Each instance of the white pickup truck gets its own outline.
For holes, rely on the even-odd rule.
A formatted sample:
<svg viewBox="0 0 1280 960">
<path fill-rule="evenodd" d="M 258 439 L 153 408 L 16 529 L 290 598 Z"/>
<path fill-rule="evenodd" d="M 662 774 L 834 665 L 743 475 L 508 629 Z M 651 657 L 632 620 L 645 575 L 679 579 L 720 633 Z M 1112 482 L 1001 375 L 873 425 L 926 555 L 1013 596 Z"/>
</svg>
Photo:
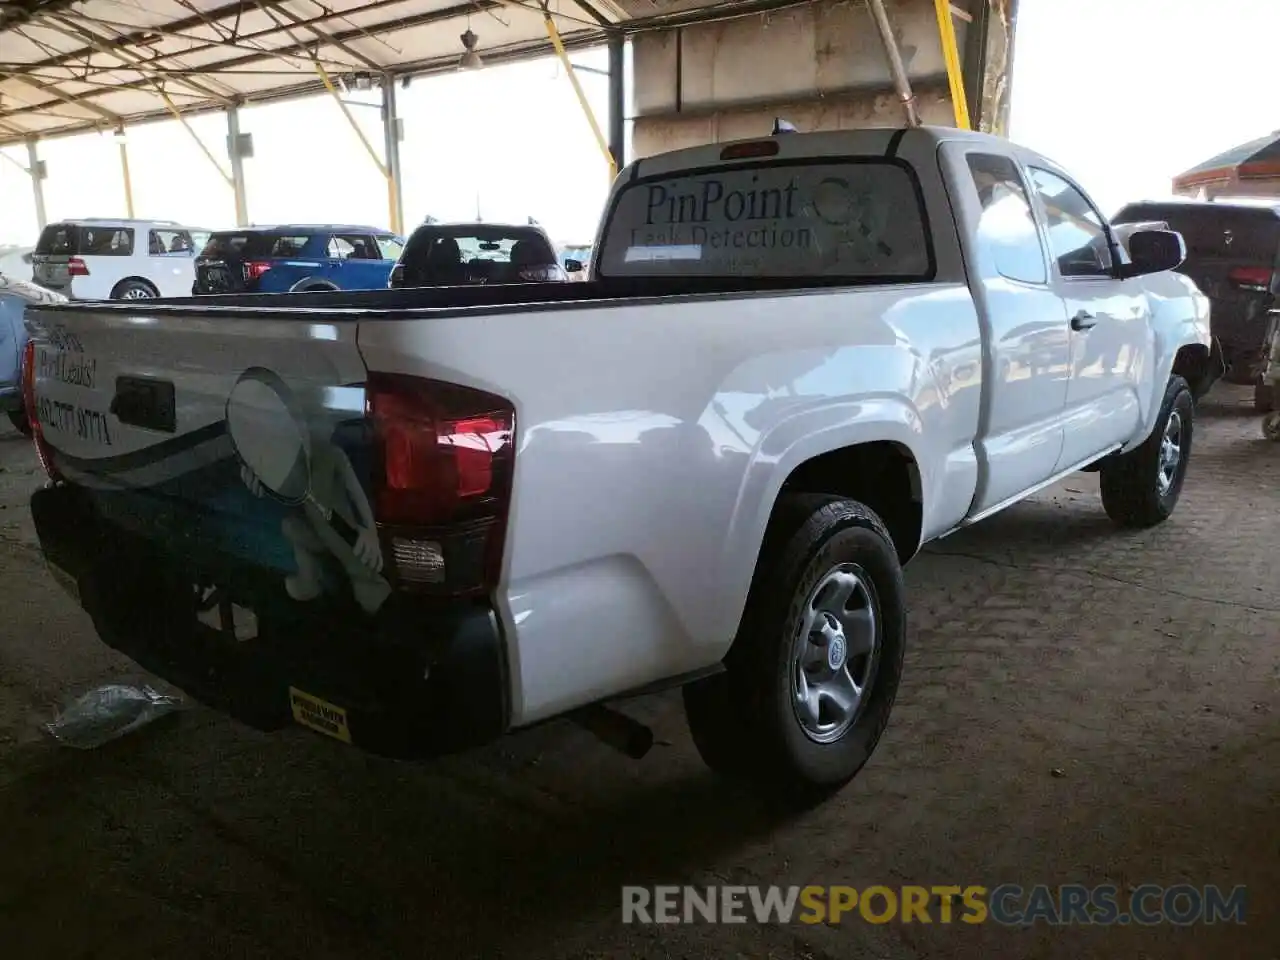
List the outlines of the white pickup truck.
<svg viewBox="0 0 1280 960">
<path fill-rule="evenodd" d="M 1076 470 L 1100 470 L 1103 509 L 1122 527 L 1163 522 L 1178 502 L 1191 447 L 1196 394 L 1213 380 L 1206 298 L 1174 271 L 1185 251 L 1177 233 L 1139 229 L 1122 246 L 1086 194 L 1054 163 L 1001 140 L 942 128 L 777 136 L 676 152 L 632 163 L 616 178 L 585 283 L 49 305 L 30 310 L 26 393 L 37 446 L 52 480 L 31 502 L 47 562 L 90 613 L 103 640 L 202 699 L 265 728 L 296 722 L 374 751 L 412 757 L 459 749 L 565 714 L 640 754 L 645 730 L 607 705 L 637 693 L 681 685 L 695 745 L 712 768 L 807 796 L 836 789 L 864 765 L 886 726 L 902 669 L 909 606 L 901 568 L 924 544 L 993 514 Z"/>
</svg>

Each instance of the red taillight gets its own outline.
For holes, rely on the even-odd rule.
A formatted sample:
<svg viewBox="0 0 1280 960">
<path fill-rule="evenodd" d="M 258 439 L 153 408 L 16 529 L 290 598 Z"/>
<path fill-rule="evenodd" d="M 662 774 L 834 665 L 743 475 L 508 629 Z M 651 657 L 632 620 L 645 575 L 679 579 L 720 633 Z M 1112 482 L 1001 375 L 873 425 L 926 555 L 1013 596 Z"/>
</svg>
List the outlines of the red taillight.
<svg viewBox="0 0 1280 960">
<path fill-rule="evenodd" d="M 375 477 L 375 516 L 390 551 L 394 574 L 400 583 L 441 590 L 453 594 L 480 592 L 492 588 L 497 580 L 510 497 L 514 455 L 514 408 L 502 397 L 455 385 L 399 375 L 371 374 L 367 387 L 367 404 L 377 443 L 379 471 Z"/>
<path fill-rule="evenodd" d="M 1264 266 L 1250 266 L 1233 268 L 1229 274 L 1229 279 L 1238 285 L 1270 288 L 1272 280 L 1272 269 Z"/>
<path fill-rule="evenodd" d="M 72 277 L 81 276 L 89 276 L 90 272 L 85 262 L 80 257 L 74 257 L 69 259 L 67 266 L 68 276 Z"/>
<path fill-rule="evenodd" d="M 259 279 L 272 268 L 272 263 L 265 261 L 249 261 L 244 263 L 243 270 L 246 281 L 254 281 Z"/>
<path fill-rule="evenodd" d="M 40 464 L 51 479 L 58 480 L 62 477 L 53 465 L 50 448 L 44 439 L 35 390 L 36 376 L 36 361 L 35 342 L 29 339 L 24 348 L 21 364 L 21 382 L 24 407 L 31 431 L 34 444 Z"/>
</svg>

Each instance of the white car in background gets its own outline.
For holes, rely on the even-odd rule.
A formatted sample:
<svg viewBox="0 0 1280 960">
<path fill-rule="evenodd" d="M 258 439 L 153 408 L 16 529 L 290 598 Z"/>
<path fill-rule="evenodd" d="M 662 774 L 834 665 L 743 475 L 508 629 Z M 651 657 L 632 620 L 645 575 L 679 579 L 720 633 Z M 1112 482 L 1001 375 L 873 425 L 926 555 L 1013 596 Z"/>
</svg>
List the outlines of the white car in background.
<svg viewBox="0 0 1280 960">
<path fill-rule="evenodd" d="M 32 281 L 32 259 L 34 250 L 31 246 L 11 245 L 0 245 L 0 276 L 28 282 Z"/>
<path fill-rule="evenodd" d="M 76 300 L 142 299 L 190 296 L 194 281 L 194 258 L 209 236 L 209 231 L 195 230 L 170 221 L 93 218 L 55 222 L 43 229 L 33 255 L 31 279 L 42 286 Z"/>
</svg>

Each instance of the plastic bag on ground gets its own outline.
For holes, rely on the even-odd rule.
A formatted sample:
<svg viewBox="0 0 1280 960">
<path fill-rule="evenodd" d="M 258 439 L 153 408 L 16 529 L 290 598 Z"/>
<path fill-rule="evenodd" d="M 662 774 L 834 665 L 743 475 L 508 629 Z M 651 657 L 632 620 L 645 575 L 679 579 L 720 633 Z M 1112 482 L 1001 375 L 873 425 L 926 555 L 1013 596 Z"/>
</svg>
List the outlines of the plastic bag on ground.
<svg viewBox="0 0 1280 960">
<path fill-rule="evenodd" d="M 125 735 L 158 718 L 181 708 L 183 702 L 179 697 L 160 694 L 149 686 L 140 687 L 117 684 L 110 684 L 99 687 L 83 695 L 45 726 L 50 735 L 64 745 L 78 749 L 92 749 Z"/>
</svg>

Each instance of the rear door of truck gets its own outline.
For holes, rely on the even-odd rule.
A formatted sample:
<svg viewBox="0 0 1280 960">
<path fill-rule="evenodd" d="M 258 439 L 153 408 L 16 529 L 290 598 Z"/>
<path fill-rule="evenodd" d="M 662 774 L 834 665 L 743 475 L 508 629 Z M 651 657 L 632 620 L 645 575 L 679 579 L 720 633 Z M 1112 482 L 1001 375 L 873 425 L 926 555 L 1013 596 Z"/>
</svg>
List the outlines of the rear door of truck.
<svg viewBox="0 0 1280 960">
<path fill-rule="evenodd" d="M 198 564 L 281 573 L 296 568 L 286 517 L 316 516 L 338 530 L 360 529 L 371 516 L 363 363 L 356 346 L 356 322 L 327 322 L 308 311 L 293 311 L 293 317 L 256 310 L 250 318 L 229 307 L 217 311 L 151 306 L 144 316 L 122 304 L 57 307 L 29 313 L 34 337 L 29 351 L 39 447 L 52 472 L 86 491 L 96 510 L 113 527 L 153 542 L 160 554 Z"/>
</svg>

